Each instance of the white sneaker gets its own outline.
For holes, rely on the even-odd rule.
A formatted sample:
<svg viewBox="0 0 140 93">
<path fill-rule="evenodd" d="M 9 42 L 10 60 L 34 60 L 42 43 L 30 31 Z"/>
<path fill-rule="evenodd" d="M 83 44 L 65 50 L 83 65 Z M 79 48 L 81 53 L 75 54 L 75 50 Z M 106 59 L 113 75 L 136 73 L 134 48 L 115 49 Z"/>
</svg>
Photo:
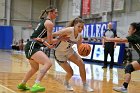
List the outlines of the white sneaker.
<svg viewBox="0 0 140 93">
<path fill-rule="evenodd" d="M 125 86 L 120 86 L 122 87 L 113 87 L 113 91 L 114 90 L 118 92 L 127 93 L 127 89 L 125 88 L 123 87 Z"/>
<path fill-rule="evenodd" d="M 87 91 L 88 92 L 93 92 L 94 91 L 91 87 L 90 88 L 88 84 L 84 84 L 83 87 L 83 89 Z"/>
<path fill-rule="evenodd" d="M 66 90 L 71 91 L 73 91 L 74 90 L 70 84 L 68 83 L 64 83 Z"/>
</svg>

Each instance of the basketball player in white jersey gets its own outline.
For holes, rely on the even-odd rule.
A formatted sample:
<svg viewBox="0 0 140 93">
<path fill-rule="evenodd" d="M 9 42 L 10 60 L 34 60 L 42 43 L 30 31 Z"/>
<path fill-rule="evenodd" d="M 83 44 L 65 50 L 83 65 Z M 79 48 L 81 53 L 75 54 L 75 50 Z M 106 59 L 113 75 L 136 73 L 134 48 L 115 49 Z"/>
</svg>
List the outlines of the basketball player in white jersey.
<svg viewBox="0 0 140 93">
<path fill-rule="evenodd" d="M 69 81 L 73 75 L 73 71 L 71 66 L 70 65 L 67 61 L 70 61 L 77 65 L 79 68 L 80 74 L 83 84 L 83 88 L 84 90 L 92 92 L 93 90 L 94 89 L 90 88 L 86 81 L 86 74 L 85 65 L 81 57 L 73 50 L 72 46 L 75 44 L 77 44 L 77 49 L 82 42 L 82 37 L 81 33 L 84 27 L 84 21 L 80 18 L 78 17 L 71 21 L 67 27 L 62 29 L 63 30 L 58 31 L 54 33 L 53 32 L 53 36 L 61 36 L 59 37 L 65 36 L 69 37 L 69 40 L 65 41 L 60 41 L 56 46 L 54 54 L 55 58 L 59 64 L 67 73 L 65 79 L 64 85 L 65 85 L 67 90 L 73 90 L 72 86 L 69 83 Z"/>
</svg>

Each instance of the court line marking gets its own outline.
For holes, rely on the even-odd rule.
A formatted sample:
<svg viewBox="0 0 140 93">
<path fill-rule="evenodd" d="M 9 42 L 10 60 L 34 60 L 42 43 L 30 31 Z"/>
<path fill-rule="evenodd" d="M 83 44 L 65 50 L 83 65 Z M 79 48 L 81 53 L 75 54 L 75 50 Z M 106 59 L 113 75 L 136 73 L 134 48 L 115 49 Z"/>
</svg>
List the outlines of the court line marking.
<svg viewBox="0 0 140 93">
<path fill-rule="evenodd" d="M 9 88 L 6 87 L 0 84 L 0 87 L 2 87 L 9 91 L 13 93 L 18 93 L 14 91 Z"/>
</svg>

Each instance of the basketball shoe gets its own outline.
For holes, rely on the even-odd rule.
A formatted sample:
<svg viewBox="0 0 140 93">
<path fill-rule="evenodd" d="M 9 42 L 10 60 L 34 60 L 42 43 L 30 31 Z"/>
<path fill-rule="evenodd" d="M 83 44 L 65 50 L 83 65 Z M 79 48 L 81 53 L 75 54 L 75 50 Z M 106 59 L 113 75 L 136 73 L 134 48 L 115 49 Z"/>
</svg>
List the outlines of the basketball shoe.
<svg viewBox="0 0 140 93">
<path fill-rule="evenodd" d="M 19 89 L 26 90 L 30 90 L 30 88 L 25 84 L 20 84 L 16 87 Z"/>
<path fill-rule="evenodd" d="M 91 88 L 89 86 L 86 82 L 84 85 L 83 83 L 83 89 L 89 92 L 93 92 L 94 90 Z"/>
<path fill-rule="evenodd" d="M 40 84 L 36 83 L 35 83 L 30 90 L 32 92 L 41 92 L 45 91 L 45 88 L 40 86 Z"/>
<path fill-rule="evenodd" d="M 71 85 L 67 82 L 64 82 L 64 87 L 65 85 L 66 90 L 73 91 L 73 89 Z"/>
<path fill-rule="evenodd" d="M 120 86 L 122 87 L 113 87 L 113 90 L 118 91 L 116 92 L 127 93 L 127 89 L 125 88 L 123 87 L 125 86 Z"/>
</svg>

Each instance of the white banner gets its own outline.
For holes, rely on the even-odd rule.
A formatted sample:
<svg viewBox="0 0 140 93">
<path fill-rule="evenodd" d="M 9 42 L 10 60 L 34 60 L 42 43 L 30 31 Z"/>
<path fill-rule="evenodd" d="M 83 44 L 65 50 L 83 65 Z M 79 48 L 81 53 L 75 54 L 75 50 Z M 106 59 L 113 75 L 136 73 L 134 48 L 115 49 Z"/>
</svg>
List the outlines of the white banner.
<svg viewBox="0 0 140 93">
<path fill-rule="evenodd" d="M 73 5 L 73 16 L 80 16 L 81 4 L 81 0 L 73 0 L 72 7 Z"/>
<path fill-rule="evenodd" d="M 114 3 L 114 10 L 123 10 L 124 8 L 124 0 L 115 0 Z"/>
</svg>

